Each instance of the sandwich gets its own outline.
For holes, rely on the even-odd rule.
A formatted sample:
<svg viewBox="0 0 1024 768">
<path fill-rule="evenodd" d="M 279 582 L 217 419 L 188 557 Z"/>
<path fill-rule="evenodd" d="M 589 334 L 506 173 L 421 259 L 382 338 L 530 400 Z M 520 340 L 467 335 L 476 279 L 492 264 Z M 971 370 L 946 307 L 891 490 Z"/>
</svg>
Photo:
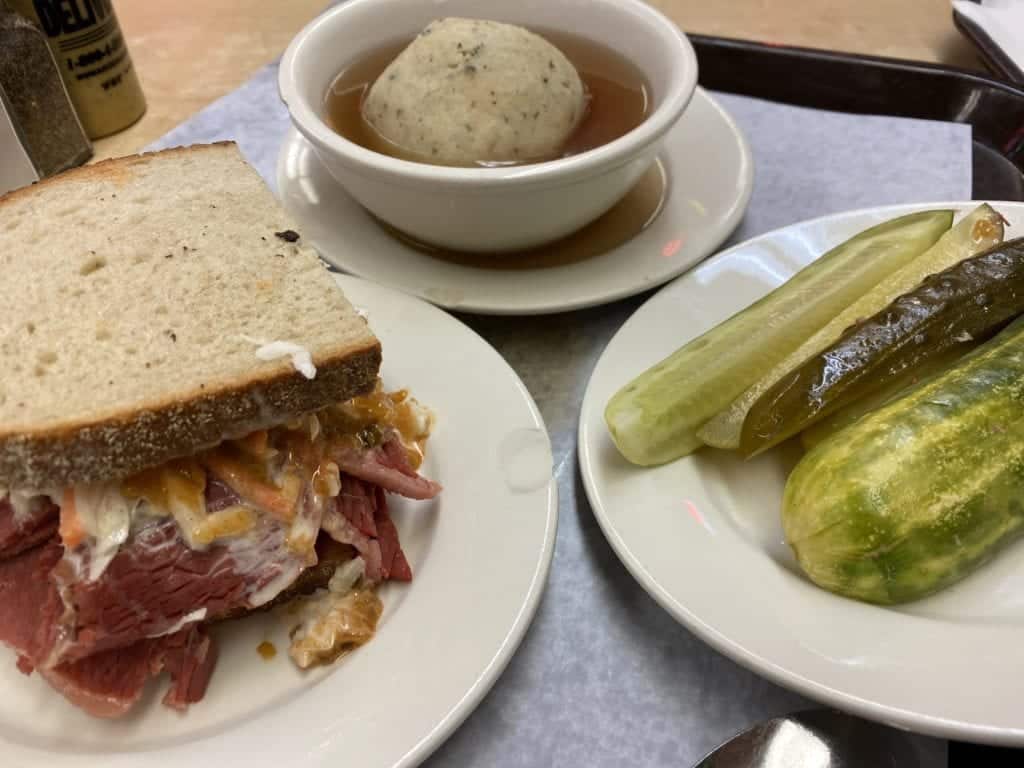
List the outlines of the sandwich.
<svg viewBox="0 0 1024 768">
<path fill-rule="evenodd" d="M 389 511 L 389 496 L 434 499 L 441 487 L 418 472 L 434 417 L 405 391 L 386 392 L 380 383 L 381 344 L 234 145 L 221 142 L 117 159 L 74 170 L 0 198 L 0 350 L 5 372 L 0 384 L 0 640 L 22 672 L 36 675 L 81 709 L 97 717 L 119 717 L 132 709 L 153 677 L 170 673 L 164 704 L 181 710 L 203 698 L 218 656 L 208 627 L 289 602 L 290 657 L 303 668 L 330 661 L 372 638 L 382 608 L 375 587 L 388 580 L 409 581 L 413 575 Z"/>
</svg>

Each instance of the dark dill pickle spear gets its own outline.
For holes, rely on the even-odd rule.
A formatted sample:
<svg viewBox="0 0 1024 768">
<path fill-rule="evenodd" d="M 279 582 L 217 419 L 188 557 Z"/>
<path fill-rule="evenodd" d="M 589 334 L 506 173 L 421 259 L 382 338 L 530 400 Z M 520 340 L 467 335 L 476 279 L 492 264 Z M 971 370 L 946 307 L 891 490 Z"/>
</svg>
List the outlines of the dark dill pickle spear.
<svg viewBox="0 0 1024 768">
<path fill-rule="evenodd" d="M 894 300 L 882 311 L 853 325 L 833 344 L 781 378 L 754 403 L 743 424 L 740 451 L 750 457 L 785 440 L 826 415 L 878 389 L 916 365 L 960 345 L 991 336 L 1024 311 L 1024 237 L 1002 243 L 926 278 L 918 287 Z"/>
</svg>

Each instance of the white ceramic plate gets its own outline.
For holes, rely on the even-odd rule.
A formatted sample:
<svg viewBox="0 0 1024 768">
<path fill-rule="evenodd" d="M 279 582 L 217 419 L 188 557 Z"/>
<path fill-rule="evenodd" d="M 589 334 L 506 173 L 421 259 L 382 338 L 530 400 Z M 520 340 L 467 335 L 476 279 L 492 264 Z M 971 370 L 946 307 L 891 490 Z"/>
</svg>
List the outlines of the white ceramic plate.
<svg viewBox="0 0 1024 768">
<path fill-rule="evenodd" d="M 301 226 L 303 237 L 317 247 L 324 259 L 340 269 L 410 293 L 449 309 L 490 314 L 540 314 L 594 306 L 638 293 L 673 278 L 713 252 L 735 228 L 747 207 L 753 183 L 753 164 L 747 143 L 730 116 L 700 87 L 680 121 L 669 133 L 661 157 L 669 178 L 670 190 L 661 213 L 649 227 L 623 246 L 607 253 L 569 265 L 542 269 L 500 270 L 465 266 L 433 258 L 398 241 L 384 231 L 327 173 L 306 140 L 292 128 L 279 153 L 277 176 L 279 198 Z"/>
<path fill-rule="evenodd" d="M 929 599 L 891 609 L 858 603 L 821 591 L 802 576 L 784 542 L 779 517 L 785 476 L 795 457 L 777 449 L 749 462 L 709 449 L 658 468 L 633 467 L 620 457 L 606 433 L 602 412 L 609 397 L 627 381 L 689 340 L 754 301 L 831 247 L 860 230 L 897 215 L 926 208 L 953 207 L 963 210 L 971 203 L 885 207 L 831 216 L 777 230 L 725 251 L 664 289 L 639 309 L 612 339 L 596 366 L 584 398 L 580 424 L 580 462 L 587 493 L 604 533 L 628 569 L 666 610 L 715 648 L 777 683 L 859 715 L 935 735 L 981 742 L 1024 745 L 1020 671 L 1024 667 L 1024 544 L 1011 548 L 965 581 Z M 995 203 L 1010 222 L 1007 238 L 1024 234 L 1024 203 Z"/>
<path fill-rule="evenodd" d="M 375 639 L 334 665 L 304 675 L 287 658 L 287 626 L 278 616 L 257 616 L 220 628 L 221 657 L 205 699 L 181 716 L 161 706 L 156 685 L 137 712 L 124 721 L 96 721 L 80 713 L 36 676 L 27 679 L 15 670 L 13 653 L 0 648 L 0 763 L 6 768 L 93 766 L 140 768 L 245 765 L 251 768 L 338 766 L 386 768 L 417 765 L 461 723 L 491 687 L 515 651 L 538 606 L 553 552 L 557 507 L 548 438 L 538 410 L 523 384 L 495 350 L 457 320 L 420 300 L 355 278 L 338 278 L 353 303 L 364 309 L 385 350 L 384 379 L 388 387 L 407 387 L 439 416 L 423 472 L 444 484 L 442 496 L 430 504 L 394 499 L 394 516 L 415 574 L 411 585 L 388 585 L 381 595 L 386 608 Z M 264 662 L 255 649 L 266 638 L 280 649 L 275 660 Z"/>
</svg>

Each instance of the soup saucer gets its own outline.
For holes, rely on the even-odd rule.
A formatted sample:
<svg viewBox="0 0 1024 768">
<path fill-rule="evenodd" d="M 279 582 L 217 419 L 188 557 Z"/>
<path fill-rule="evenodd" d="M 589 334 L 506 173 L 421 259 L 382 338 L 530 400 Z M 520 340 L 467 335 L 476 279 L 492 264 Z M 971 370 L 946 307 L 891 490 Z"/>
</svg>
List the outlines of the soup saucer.
<svg viewBox="0 0 1024 768">
<path fill-rule="evenodd" d="M 326 262 L 341 270 L 416 295 L 446 309 L 484 314 L 546 314 L 600 305 L 651 289 L 677 276 L 712 253 L 737 226 L 749 202 L 753 181 L 753 165 L 749 146 L 735 122 L 707 92 L 698 87 L 684 115 L 667 136 L 658 160 L 668 180 L 668 191 L 659 214 L 637 235 L 604 253 L 553 266 L 535 265 L 517 268 L 501 261 L 517 259 L 515 255 L 452 259 L 438 257 L 391 234 L 339 186 L 322 165 L 311 145 L 292 127 L 281 148 L 277 170 L 278 195 L 301 227 L 304 240 L 314 245 Z"/>
</svg>

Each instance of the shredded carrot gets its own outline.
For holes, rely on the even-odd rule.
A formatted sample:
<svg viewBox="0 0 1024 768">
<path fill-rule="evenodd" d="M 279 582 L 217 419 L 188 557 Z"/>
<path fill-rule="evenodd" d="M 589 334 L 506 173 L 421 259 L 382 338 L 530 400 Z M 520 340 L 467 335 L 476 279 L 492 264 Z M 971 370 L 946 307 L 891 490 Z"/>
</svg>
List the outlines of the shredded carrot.
<svg viewBox="0 0 1024 768">
<path fill-rule="evenodd" d="M 69 488 L 64 492 L 60 509 L 59 534 L 66 549 L 75 549 L 85 538 L 85 531 L 77 511 L 73 490 Z"/>
<path fill-rule="evenodd" d="M 280 491 L 267 483 L 242 463 L 219 452 L 211 452 L 203 456 L 202 461 L 218 478 L 224 482 L 243 499 L 285 521 L 292 521 L 295 513 L 295 501 L 289 499 Z"/>
<path fill-rule="evenodd" d="M 268 446 L 268 430 L 260 430 L 252 433 L 236 441 L 242 449 L 251 454 L 257 456 L 262 456 L 266 453 Z"/>
</svg>

